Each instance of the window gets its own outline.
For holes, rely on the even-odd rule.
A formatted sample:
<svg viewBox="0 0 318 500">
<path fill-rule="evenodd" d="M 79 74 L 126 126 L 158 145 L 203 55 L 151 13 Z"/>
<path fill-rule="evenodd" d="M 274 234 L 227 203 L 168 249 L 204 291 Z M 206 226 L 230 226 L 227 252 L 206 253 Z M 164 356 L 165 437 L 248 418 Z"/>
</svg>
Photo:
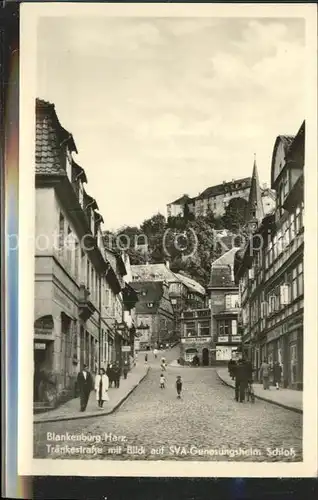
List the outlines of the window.
<svg viewBox="0 0 318 500">
<path fill-rule="evenodd" d="M 290 241 L 292 241 L 295 237 L 295 214 L 290 214 L 289 220 L 290 222 Z"/>
<path fill-rule="evenodd" d="M 74 274 L 76 279 L 80 278 L 79 277 L 79 270 L 80 252 L 80 246 L 78 240 L 75 241 L 74 258 Z"/>
<path fill-rule="evenodd" d="M 198 322 L 198 335 L 201 336 L 209 336 L 210 334 L 210 324 L 208 320 L 204 321 L 202 321 Z"/>
<path fill-rule="evenodd" d="M 177 303 L 177 299 L 174 298 L 172 299 L 171 300 L 172 305 L 176 305 Z"/>
<path fill-rule="evenodd" d="M 154 306 L 155 305 L 151 302 L 150 302 L 146 305 L 150 308 L 153 308 Z"/>
<path fill-rule="evenodd" d="M 295 224 L 295 229 L 297 235 L 303 226 L 302 215 L 302 209 L 299 205 L 296 209 Z"/>
<path fill-rule="evenodd" d="M 303 272 L 303 263 L 300 263 L 298 266 L 298 296 L 303 294 L 304 293 L 304 289 Z"/>
<path fill-rule="evenodd" d="M 225 295 L 225 308 L 228 309 L 234 309 L 239 307 L 239 298 L 238 294 L 229 294 Z"/>
<path fill-rule="evenodd" d="M 69 269 L 70 271 L 72 267 L 72 231 L 69 225 L 67 227 L 66 250 L 66 262 Z"/>
<path fill-rule="evenodd" d="M 277 309 L 277 299 L 276 295 L 273 294 L 269 296 L 268 301 L 268 312 L 269 314 L 273 314 Z"/>
<path fill-rule="evenodd" d="M 219 320 L 218 323 L 218 335 L 221 336 L 226 336 L 230 335 L 231 331 L 231 320 Z"/>
<path fill-rule="evenodd" d="M 193 322 L 191 321 L 192 322 L 187 322 L 184 327 L 185 329 L 185 336 L 187 337 L 192 336 L 196 336 L 195 324 L 194 320 Z"/>
<path fill-rule="evenodd" d="M 231 324 L 232 330 L 232 336 L 236 336 L 237 334 L 237 320 L 235 319 L 233 320 L 232 321 L 232 326 Z"/>
<path fill-rule="evenodd" d="M 60 211 L 59 218 L 59 250 L 62 251 L 64 246 L 65 230 L 65 220 L 64 216 Z"/>
</svg>

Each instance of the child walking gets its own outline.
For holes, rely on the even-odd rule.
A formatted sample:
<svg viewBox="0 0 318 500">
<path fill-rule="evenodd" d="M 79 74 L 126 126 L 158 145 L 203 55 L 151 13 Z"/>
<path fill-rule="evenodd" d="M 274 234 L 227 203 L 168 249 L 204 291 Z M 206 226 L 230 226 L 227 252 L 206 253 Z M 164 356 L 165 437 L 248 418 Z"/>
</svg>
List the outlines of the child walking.
<svg viewBox="0 0 318 500">
<path fill-rule="evenodd" d="M 182 385 L 182 381 L 181 376 L 177 376 L 176 385 L 177 394 L 177 398 L 181 398 Z"/>
<path fill-rule="evenodd" d="M 165 378 L 163 373 L 161 373 L 160 378 L 160 387 L 161 389 L 165 388 Z"/>
</svg>

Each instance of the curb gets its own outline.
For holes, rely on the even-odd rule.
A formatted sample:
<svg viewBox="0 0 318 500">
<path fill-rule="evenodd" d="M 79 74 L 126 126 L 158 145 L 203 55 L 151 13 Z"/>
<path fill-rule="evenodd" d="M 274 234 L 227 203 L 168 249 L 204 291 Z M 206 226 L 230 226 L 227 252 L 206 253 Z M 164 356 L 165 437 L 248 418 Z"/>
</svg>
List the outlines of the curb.
<svg viewBox="0 0 318 500">
<path fill-rule="evenodd" d="M 258 399 L 262 400 L 277 406 L 284 408 L 288 410 L 293 411 L 299 414 L 303 414 L 303 410 L 298 408 L 294 407 L 275 401 L 272 400 L 255 394 L 255 398 Z M 216 370 L 216 373 L 220 381 L 225 385 L 234 389 L 234 385 L 231 384 L 225 381 Z"/>
<path fill-rule="evenodd" d="M 106 416 L 115 412 L 126 400 L 131 394 L 140 384 L 146 377 L 149 373 L 150 367 L 148 367 L 145 373 L 138 382 L 138 383 L 133 386 L 128 392 L 112 409 L 101 412 L 95 413 L 97 414 L 83 415 L 81 414 L 68 417 L 66 416 L 61 417 L 49 418 L 46 420 L 33 420 L 33 424 L 37 425 L 39 424 L 43 424 L 62 421 L 71 421 L 81 419 L 85 419 Z"/>
</svg>

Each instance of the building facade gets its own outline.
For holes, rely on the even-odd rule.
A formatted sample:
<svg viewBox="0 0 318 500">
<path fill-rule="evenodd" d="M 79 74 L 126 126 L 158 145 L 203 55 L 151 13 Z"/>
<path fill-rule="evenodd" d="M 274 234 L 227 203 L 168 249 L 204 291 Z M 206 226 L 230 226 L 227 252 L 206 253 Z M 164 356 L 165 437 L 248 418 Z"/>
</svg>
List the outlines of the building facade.
<svg viewBox="0 0 318 500">
<path fill-rule="evenodd" d="M 101 228 L 102 217 L 98 212 L 97 201 L 87 194 L 84 185 L 87 181 L 84 169 L 73 160 L 72 153 L 77 151 L 73 136 L 61 126 L 53 104 L 36 99 L 36 134 L 35 181 L 36 191 L 35 250 L 35 268 L 34 355 L 34 402 L 39 405 L 54 405 L 74 394 L 76 377 L 81 366 L 85 363 L 93 374 L 102 366 L 116 358 L 116 343 L 126 335 L 114 326 L 123 322 L 123 310 L 125 303 L 121 295 L 125 287 L 122 277 L 126 273 L 124 263 L 117 257 L 113 263 L 104 246 Z"/>
<path fill-rule="evenodd" d="M 209 308 L 204 308 L 202 309 L 198 309 L 186 310 L 181 313 L 181 334 L 180 353 L 181 363 L 186 364 L 190 364 L 193 360 L 194 356 L 197 356 L 201 365 L 206 366 L 210 365 L 212 357 L 211 352 L 213 345 L 210 326 L 211 320 Z"/>
<path fill-rule="evenodd" d="M 240 310 L 239 291 L 234 279 L 234 257 L 239 248 L 233 247 L 212 263 L 211 270 L 211 276 L 208 290 L 210 294 L 211 320 L 211 336 L 212 340 L 211 359 L 212 363 L 226 362 L 230 360 L 234 353 L 242 342 L 242 333 L 238 323 Z"/>
<path fill-rule="evenodd" d="M 209 212 L 213 212 L 216 217 L 220 217 L 224 215 L 225 211 L 231 200 L 240 198 L 248 202 L 251 185 L 251 177 L 247 177 L 229 182 L 224 182 L 218 185 L 210 187 L 206 189 L 196 197 L 192 198 L 186 195 L 167 205 L 167 211 L 168 217 L 173 216 L 184 215 L 184 207 L 187 205 L 189 212 L 196 217 L 207 216 Z M 261 189 L 262 202 L 266 213 L 270 212 L 275 207 L 275 192 L 265 184 Z"/>
<path fill-rule="evenodd" d="M 169 284 L 159 281 L 150 281 L 148 282 L 133 282 L 132 286 L 138 296 L 138 301 L 136 305 L 136 332 L 139 341 L 140 349 L 149 347 L 153 348 L 160 345 L 164 345 L 174 340 L 175 324 L 175 315 L 169 295 Z"/>
<path fill-rule="evenodd" d="M 169 267 L 169 262 L 164 263 L 156 264 L 135 265 L 131 266 L 132 272 L 132 279 L 133 283 L 140 281 L 165 281 L 169 286 L 169 295 L 173 308 L 175 316 L 175 341 L 181 338 L 181 312 L 190 308 L 196 308 L 205 307 L 206 291 L 201 285 L 191 278 L 181 273 L 173 273 Z"/>
<path fill-rule="evenodd" d="M 236 271 L 236 281 L 239 283 L 242 307 L 242 322 L 244 330 L 244 343 L 254 364 L 257 374 L 263 358 L 267 358 L 270 364 L 278 361 L 283 369 L 283 386 L 295 389 L 302 389 L 303 383 L 303 318 L 304 296 L 303 267 L 304 245 L 304 200 L 303 183 L 305 128 L 305 121 L 295 137 L 285 136 L 278 136 L 275 143 L 272 159 L 271 174 L 272 187 L 277 193 L 277 201 L 275 210 L 261 219 L 256 216 L 251 222 L 251 235 L 248 244 L 242 253 L 237 254 Z"/>
</svg>

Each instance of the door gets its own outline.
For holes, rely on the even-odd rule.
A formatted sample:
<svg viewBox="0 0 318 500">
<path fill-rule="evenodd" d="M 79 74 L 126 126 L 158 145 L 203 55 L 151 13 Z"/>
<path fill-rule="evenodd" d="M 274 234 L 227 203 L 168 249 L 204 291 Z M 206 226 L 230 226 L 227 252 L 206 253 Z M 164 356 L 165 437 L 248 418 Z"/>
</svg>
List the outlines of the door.
<svg viewBox="0 0 318 500">
<path fill-rule="evenodd" d="M 203 366 L 208 366 L 209 364 L 209 350 L 206 348 L 205 347 L 202 351 L 202 362 Z"/>
</svg>

